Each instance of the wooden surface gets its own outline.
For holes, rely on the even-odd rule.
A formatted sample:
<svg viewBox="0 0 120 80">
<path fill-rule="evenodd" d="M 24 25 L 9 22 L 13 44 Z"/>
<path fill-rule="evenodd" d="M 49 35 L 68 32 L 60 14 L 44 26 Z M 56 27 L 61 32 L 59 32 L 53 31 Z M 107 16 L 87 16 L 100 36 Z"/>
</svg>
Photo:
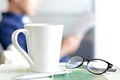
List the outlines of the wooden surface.
<svg viewBox="0 0 120 80">
<path fill-rule="evenodd" d="M 0 53 L 0 64 L 3 64 L 4 62 L 4 55 Z"/>
</svg>

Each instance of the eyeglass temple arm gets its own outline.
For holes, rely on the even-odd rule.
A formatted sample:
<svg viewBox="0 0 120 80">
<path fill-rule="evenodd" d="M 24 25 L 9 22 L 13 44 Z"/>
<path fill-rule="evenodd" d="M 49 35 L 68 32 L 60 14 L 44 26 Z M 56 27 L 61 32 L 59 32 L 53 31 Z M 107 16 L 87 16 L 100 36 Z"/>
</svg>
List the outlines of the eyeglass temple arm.
<svg viewBox="0 0 120 80">
<path fill-rule="evenodd" d="M 116 72 L 117 70 L 118 69 L 113 69 L 111 68 L 106 71 L 112 72 Z"/>
</svg>

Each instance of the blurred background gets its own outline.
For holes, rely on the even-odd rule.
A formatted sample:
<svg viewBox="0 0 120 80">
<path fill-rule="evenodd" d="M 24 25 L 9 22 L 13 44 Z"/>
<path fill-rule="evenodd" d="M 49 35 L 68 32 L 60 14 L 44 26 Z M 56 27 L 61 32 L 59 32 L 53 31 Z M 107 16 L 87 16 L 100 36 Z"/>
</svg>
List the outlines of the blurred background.
<svg viewBox="0 0 120 80">
<path fill-rule="evenodd" d="M 89 59 L 94 58 L 99 58 L 107 60 L 120 67 L 120 64 L 118 63 L 120 50 L 120 39 L 119 35 L 120 33 L 119 29 L 120 23 L 119 21 L 120 17 L 120 9 L 119 11 L 120 4 L 119 6 L 120 1 L 118 0 L 43 0 L 43 2 L 42 4 L 37 12 L 36 16 L 32 17 L 30 17 L 32 20 L 32 22 L 39 23 L 50 23 L 63 24 L 65 25 L 63 38 L 64 37 L 72 33 L 77 31 L 78 32 L 81 34 L 84 34 L 84 37 L 79 48 L 75 53 L 74 55 L 70 55 L 73 56 L 78 55 Z M 0 12 L 5 11 L 7 6 L 7 1 L 5 0 L 1 0 L 0 3 Z"/>
</svg>

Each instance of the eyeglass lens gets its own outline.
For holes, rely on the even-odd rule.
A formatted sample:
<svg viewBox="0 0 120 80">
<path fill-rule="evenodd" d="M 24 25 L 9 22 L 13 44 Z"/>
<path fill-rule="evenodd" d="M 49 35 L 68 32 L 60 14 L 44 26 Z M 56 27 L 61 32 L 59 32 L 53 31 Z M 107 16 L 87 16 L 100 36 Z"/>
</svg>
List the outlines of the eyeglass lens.
<svg viewBox="0 0 120 80">
<path fill-rule="evenodd" d="M 87 68 L 88 70 L 93 73 L 99 74 L 105 72 L 108 67 L 108 64 L 106 62 L 99 60 L 92 60 L 88 63 Z"/>
<path fill-rule="evenodd" d="M 79 67 L 83 62 L 83 58 L 81 57 L 76 56 L 71 58 L 70 58 L 67 63 L 66 66 L 66 68 L 71 69 Z"/>
</svg>

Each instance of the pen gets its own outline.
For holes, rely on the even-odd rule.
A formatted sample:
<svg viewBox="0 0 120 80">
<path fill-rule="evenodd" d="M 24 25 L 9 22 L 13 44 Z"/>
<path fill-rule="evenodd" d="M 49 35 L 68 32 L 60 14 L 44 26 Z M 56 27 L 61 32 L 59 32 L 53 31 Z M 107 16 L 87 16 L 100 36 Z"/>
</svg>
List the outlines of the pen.
<svg viewBox="0 0 120 80">
<path fill-rule="evenodd" d="M 71 73 L 73 71 L 67 70 L 63 71 L 56 72 L 44 73 L 34 73 L 36 74 L 32 73 L 34 74 L 29 74 L 19 75 L 12 78 L 12 79 L 17 80 L 31 79 L 40 78 L 48 77 L 54 75 L 59 75 Z"/>
</svg>

